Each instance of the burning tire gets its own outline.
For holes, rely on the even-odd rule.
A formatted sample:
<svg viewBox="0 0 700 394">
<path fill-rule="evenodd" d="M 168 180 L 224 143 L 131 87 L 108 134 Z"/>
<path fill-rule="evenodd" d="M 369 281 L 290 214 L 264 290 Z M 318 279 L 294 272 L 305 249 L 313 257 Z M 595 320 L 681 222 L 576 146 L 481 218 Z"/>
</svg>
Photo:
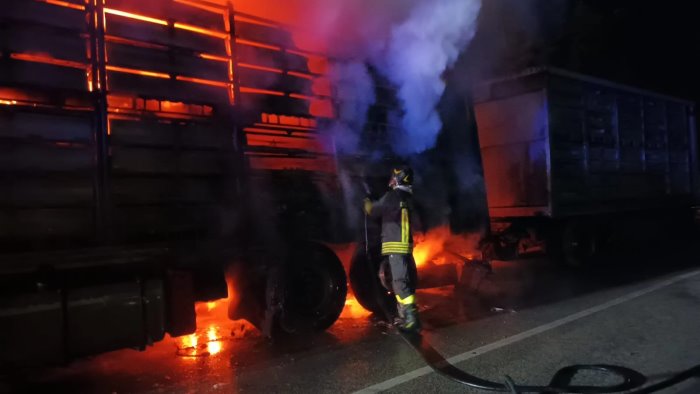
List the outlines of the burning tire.
<svg viewBox="0 0 700 394">
<path fill-rule="evenodd" d="M 339 317 L 344 307 L 347 294 L 347 279 L 341 262 L 331 250 L 320 244 L 309 243 L 294 251 L 285 271 L 284 286 L 284 307 L 276 329 L 277 334 L 298 334 L 324 330 L 330 327 Z"/>
<path fill-rule="evenodd" d="M 368 257 L 363 245 L 360 245 L 357 249 L 351 263 L 349 275 L 350 285 L 355 296 L 360 305 L 366 309 L 380 316 L 384 316 L 387 313 L 393 314 L 395 312 L 396 304 L 393 298 L 387 292 L 382 285 L 378 274 L 381 257 L 377 251 L 370 251 L 371 261 L 368 261 Z"/>
</svg>

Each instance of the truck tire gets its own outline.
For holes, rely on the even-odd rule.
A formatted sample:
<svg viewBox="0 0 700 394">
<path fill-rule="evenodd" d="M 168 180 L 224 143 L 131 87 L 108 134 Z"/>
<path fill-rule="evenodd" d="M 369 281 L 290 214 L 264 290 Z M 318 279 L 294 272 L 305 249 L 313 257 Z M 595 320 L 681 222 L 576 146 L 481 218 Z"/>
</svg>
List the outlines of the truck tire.
<svg viewBox="0 0 700 394">
<path fill-rule="evenodd" d="M 394 315 L 396 310 L 396 303 L 393 298 L 383 286 L 379 277 L 379 267 L 381 260 L 381 255 L 377 252 L 373 253 L 370 251 L 369 255 L 372 257 L 370 261 L 363 245 L 359 245 L 353 257 L 350 268 L 349 276 L 351 288 L 355 297 L 360 305 L 369 311 L 381 317 L 385 317 L 387 314 Z"/>
<path fill-rule="evenodd" d="M 300 334 L 323 331 L 332 326 L 339 317 L 344 307 L 347 294 L 347 278 L 341 262 L 338 258 L 330 249 L 323 245 L 315 243 L 308 243 L 296 249 L 292 254 L 285 270 L 284 287 L 284 307 L 277 331 L 286 334 Z"/>
<path fill-rule="evenodd" d="M 566 267 L 575 268 L 581 268 L 590 264 L 598 249 L 598 240 L 595 233 L 595 226 L 580 220 L 571 220 L 566 222 L 562 225 L 560 234 L 556 237 L 555 244 L 555 252 L 554 257 Z"/>
</svg>

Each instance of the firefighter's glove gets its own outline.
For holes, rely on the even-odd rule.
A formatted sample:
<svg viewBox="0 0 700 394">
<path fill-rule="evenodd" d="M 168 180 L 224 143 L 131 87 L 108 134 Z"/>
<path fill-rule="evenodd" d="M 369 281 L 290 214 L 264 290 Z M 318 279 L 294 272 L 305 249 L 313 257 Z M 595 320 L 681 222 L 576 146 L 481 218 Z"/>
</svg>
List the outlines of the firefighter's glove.
<svg viewBox="0 0 700 394">
<path fill-rule="evenodd" d="M 370 215 L 372 210 L 373 205 L 370 199 L 369 198 L 365 198 L 364 201 L 364 206 L 363 204 L 364 211 L 366 215 Z"/>
</svg>

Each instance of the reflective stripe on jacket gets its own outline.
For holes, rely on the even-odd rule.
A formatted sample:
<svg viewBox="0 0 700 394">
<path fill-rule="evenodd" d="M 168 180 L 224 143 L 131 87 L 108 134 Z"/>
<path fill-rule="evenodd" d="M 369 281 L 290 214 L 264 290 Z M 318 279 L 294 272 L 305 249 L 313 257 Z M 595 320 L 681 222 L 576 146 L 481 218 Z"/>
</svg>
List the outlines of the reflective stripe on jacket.
<svg viewBox="0 0 700 394">
<path fill-rule="evenodd" d="M 365 207 L 368 215 L 373 218 L 381 218 L 382 222 L 382 230 L 381 234 L 382 242 L 382 255 L 395 254 L 411 254 L 413 250 L 413 241 L 411 219 L 413 211 L 413 199 L 411 193 L 399 189 L 395 189 L 388 192 L 379 200 L 370 204 Z"/>
</svg>

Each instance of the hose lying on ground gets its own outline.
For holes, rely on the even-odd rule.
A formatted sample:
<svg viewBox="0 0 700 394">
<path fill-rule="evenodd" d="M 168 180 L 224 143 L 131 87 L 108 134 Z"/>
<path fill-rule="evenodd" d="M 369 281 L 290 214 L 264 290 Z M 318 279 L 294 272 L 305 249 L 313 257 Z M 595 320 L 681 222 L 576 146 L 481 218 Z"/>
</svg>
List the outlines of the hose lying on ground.
<svg viewBox="0 0 700 394">
<path fill-rule="evenodd" d="M 628 391 L 628 394 L 649 394 L 676 385 L 692 378 L 700 378 L 700 365 L 691 368 L 665 380 L 656 383 L 645 388 L 641 388 L 647 383 L 648 378 L 639 372 L 625 367 L 610 365 L 577 365 L 565 367 L 559 370 L 551 380 L 548 386 L 517 385 L 512 378 L 506 375 L 503 383 L 486 380 L 470 374 L 454 366 L 432 347 L 425 337 L 420 334 L 399 332 L 403 339 L 416 350 L 432 370 L 458 383 L 478 390 L 500 392 L 515 394 L 534 393 L 548 394 L 563 393 L 586 394 L 601 394 Z M 582 371 L 593 371 L 621 378 L 622 382 L 617 384 L 605 386 L 594 386 L 572 385 L 573 379 Z M 382 291 L 379 287 L 376 279 L 372 278 L 371 282 L 373 286 L 377 300 L 387 321 L 391 322 L 393 318 L 380 298 Z M 365 216 L 364 228 L 366 261 L 369 266 L 369 272 L 376 273 L 369 251 L 368 240 L 367 216 Z"/>
</svg>

